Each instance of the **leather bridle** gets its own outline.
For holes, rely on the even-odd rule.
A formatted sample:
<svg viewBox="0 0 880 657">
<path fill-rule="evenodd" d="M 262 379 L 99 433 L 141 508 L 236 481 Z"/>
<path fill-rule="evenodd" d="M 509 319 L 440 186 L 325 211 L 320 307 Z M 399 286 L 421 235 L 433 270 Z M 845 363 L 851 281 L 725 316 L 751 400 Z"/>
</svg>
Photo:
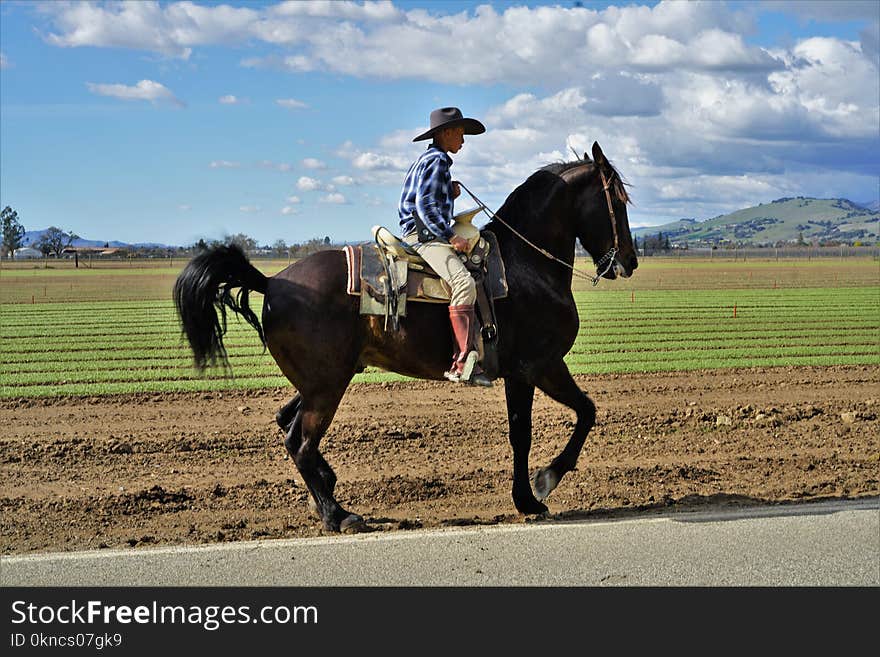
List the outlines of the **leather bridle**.
<svg viewBox="0 0 880 657">
<path fill-rule="evenodd" d="M 601 279 L 613 266 L 615 257 L 619 251 L 619 245 L 617 223 L 610 193 L 610 186 L 601 167 L 595 164 L 600 174 L 611 220 L 614 242 L 612 248 L 596 262 L 597 272 L 596 277 L 576 270 L 573 265 L 555 256 L 532 242 L 507 223 L 496 214 L 462 183 L 458 181 L 461 188 L 465 190 L 487 215 L 491 219 L 498 221 L 525 243 L 545 256 L 569 268 L 574 276 L 590 280 L 595 287 Z M 567 183 L 566 171 L 559 176 Z M 604 264 L 604 269 L 599 270 Z"/>
</svg>

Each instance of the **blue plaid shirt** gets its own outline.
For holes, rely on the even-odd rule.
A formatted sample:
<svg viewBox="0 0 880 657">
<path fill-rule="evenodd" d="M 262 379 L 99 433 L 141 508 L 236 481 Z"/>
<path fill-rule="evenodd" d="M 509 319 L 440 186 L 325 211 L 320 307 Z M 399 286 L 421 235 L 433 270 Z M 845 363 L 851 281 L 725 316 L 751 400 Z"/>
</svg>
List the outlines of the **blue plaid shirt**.
<svg viewBox="0 0 880 657">
<path fill-rule="evenodd" d="M 416 212 L 427 228 L 438 237 L 447 241 L 455 235 L 452 229 L 453 217 L 453 199 L 451 193 L 451 178 L 450 169 L 452 161 L 448 154 L 432 144 L 412 165 L 406 175 L 399 204 L 400 225 L 404 235 L 414 232 L 416 228 L 413 216 Z"/>
</svg>

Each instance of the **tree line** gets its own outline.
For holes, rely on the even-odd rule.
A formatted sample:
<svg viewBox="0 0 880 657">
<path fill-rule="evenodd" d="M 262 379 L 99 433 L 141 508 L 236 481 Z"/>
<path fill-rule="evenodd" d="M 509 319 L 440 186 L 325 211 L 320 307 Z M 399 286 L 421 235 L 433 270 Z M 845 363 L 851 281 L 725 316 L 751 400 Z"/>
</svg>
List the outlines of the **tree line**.
<svg viewBox="0 0 880 657">
<path fill-rule="evenodd" d="M 670 251 L 672 248 L 668 235 L 664 236 L 662 232 L 659 232 L 655 235 L 645 235 L 640 242 L 634 236 L 634 246 L 637 252 L 646 255 L 662 251 Z"/>
<path fill-rule="evenodd" d="M 314 238 L 306 242 L 288 245 L 284 239 L 278 239 L 271 245 L 259 245 L 257 240 L 243 233 L 225 235 L 223 239 L 206 241 L 202 239 L 188 247 L 165 248 L 149 247 L 138 248 L 128 247 L 128 252 L 146 255 L 169 255 L 173 253 L 196 253 L 220 245 L 236 245 L 249 253 L 262 253 L 283 257 L 300 258 L 321 250 L 331 248 L 332 244 L 329 235 L 322 238 Z M 2 249 L 0 257 L 12 258 L 15 251 L 23 247 L 26 231 L 19 219 L 18 213 L 8 205 L 0 213 L 0 225 L 2 225 Z M 67 231 L 51 225 L 31 247 L 40 251 L 46 257 L 53 255 L 58 258 L 80 237 L 72 231 Z M 109 247 L 109 243 L 105 243 L 105 248 Z"/>
<path fill-rule="evenodd" d="M 304 243 L 288 244 L 284 239 L 278 239 L 271 245 L 260 245 L 254 238 L 242 233 L 225 235 L 222 240 L 212 240 L 208 241 L 201 239 L 193 245 L 192 250 L 199 252 L 221 245 L 234 245 L 238 246 L 247 253 L 261 252 L 279 257 L 285 257 L 300 258 L 332 247 L 331 239 L 327 235 L 323 239 L 313 238 Z"/>
<path fill-rule="evenodd" d="M 2 231 L 2 256 L 12 258 L 15 251 L 22 247 L 26 232 L 24 227 L 19 220 L 18 213 L 8 205 L 0 213 L 0 224 Z M 55 226 L 51 226 L 43 234 L 38 241 L 31 246 L 38 250 L 45 256 L 53 255 L 58 256 L 77 239 L 78 235 L 71 231 L 65 231 Z"/>
</svg>

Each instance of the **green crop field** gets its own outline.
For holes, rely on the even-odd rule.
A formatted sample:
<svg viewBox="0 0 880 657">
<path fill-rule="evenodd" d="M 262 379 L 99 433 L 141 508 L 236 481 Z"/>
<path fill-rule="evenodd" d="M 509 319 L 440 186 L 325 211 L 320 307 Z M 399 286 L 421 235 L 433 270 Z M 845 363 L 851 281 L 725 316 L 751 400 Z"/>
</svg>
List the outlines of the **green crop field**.
<svg viewBox="0 0 880 657">
<path fill-rule="evenodd" d="M 582 324 L 577 341 L 566 359 L 575 374 L 663 371 L 791 365 L 880 364 L 880 267 L 875 260 L 713 262 L 707 259 L 646 258 L 630 280 L 604 281 L 596 288 L 576 278 L 574 291 Z M 54 269 L 3 266 L 0 270 L 0 398 L 24 398 L 57 395 L 97 395 L 132 392 L 191 391 L 287 386 L 271 356 L 262 350 L 255 330 L 231 315 L 226 340 L 233 377 L 228 379 L 219 368 L 200 376 L 194 371 L 188 346 L 183 342 L 170 296 L 172 286 L 183 262 L 150 266 L 113 266 L 78 269 L 60 266 Z M 358 383 L 405 379 L 399 376 L 371 368 L 354 378 Z M 267 274 L 280 270 L 287 262 L 267 261 L 255 263 Z M 254 306 L 259 306 L 261 295 L 253 295 Z"/>
</svg>

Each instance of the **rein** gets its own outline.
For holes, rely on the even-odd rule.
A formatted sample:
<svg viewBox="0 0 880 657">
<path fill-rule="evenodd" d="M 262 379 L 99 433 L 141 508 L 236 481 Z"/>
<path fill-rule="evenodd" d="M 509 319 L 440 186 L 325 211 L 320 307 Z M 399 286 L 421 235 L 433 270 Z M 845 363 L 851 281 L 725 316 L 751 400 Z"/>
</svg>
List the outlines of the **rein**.
<svg viewBox="0 0 880 657">
<path fill-rule="evenodd" d="M 498 221 L 529 246 L 546 257 L 559 263 L 571 270 L 574 276 L 590 281 L 593 286 L 597 286 L 602 277 L 609 271 L 612 266 L 619 247 L 615 213 L 613 208 L 608 185 L 603 171 L 598 167 L 601 177 L 612 224 L 614 239 L 614 246 L 596 262 L 597 269 L 605 264 L 603 269 L 594 276 L 576 270 L 573 265 L 555 256 L 546 250 L 533 243 L 502 219 L 487 206 L 461 182 L 457 181 L 461 188 L 465 190 L 487 215 L 490 219 Z"/>
</svg>

